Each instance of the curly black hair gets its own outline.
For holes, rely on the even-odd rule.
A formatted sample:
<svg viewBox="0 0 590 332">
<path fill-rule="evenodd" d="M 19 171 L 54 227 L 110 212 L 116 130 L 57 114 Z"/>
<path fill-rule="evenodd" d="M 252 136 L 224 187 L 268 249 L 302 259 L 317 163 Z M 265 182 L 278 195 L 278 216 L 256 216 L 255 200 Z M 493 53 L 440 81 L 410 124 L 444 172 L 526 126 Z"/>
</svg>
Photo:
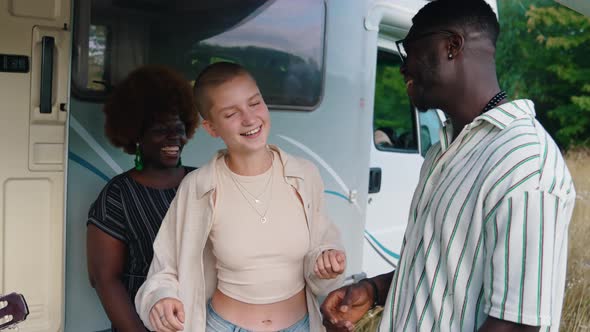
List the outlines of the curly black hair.
<svg viewBox="0 0 590 332">
<path fill-rule="evenodd" d="M 434 0 L 425 5 L 412 19 L 413 24 L 416 29 L 420 30 L 426 27 L 443 27 L 454 26 L 464 29 L 474 29 L 485 34 L 495 47 L 500 31 L 499 23 L 496 16 L 489 4 L 482 0 Z"/>
<path fill-rule="evenodd" d="M 199 124 L 199 119 L 194 98 L 190 84 L 183 76 L 171 68 L 160 65 L 145 65 L 133 71 L 118 85 L 105 104 L 103 110 L 106 116 L 105 127 L 105 134 L 114 146 L 122 148 L 126 153 L 131 154 L 135 153 L 136 145 L 145 130 L 164 116 L 169 115 L 178 115 L 185 126 L 187 138 L 192 138 Z"/>
</svg>

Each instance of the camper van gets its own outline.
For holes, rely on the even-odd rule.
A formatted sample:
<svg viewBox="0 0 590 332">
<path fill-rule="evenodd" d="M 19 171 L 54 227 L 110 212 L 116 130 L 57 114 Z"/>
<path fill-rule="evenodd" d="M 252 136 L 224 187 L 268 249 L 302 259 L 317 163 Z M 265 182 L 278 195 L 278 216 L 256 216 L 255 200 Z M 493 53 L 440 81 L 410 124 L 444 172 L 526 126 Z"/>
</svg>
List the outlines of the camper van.
<svg viewBox="0 0 590 332">
<path fill-rule="evenodd" d="M 406 36 L 412 17 L 427 1 L 419 0 L 227 0 L 205 1 L 183 0 L 0 0 L 0 122 L 2 161 L 0 165 L 0 283 L 2 292 L 20 291 L 26 298 L 31 314 L 19 327 L 19 331 L 103 331 L 111 326 L 87 277 L 85 245 L 88 208 L 110 178 L 133 167 L 133 157 L 111 146 L 103 133 L 104 116 L 101 110 L 107 96 L 128 73 L 142 64 L 168 64 L 192 81 L 204 66 L 219 60 L 241 63 L 257 80 L 271 112 L 273 127 L 269 141 L 290 153 L 315 162 L 324 180 L 327 212 L 341 230 L 348 257 L 347 282 L 393 270 L 398 260 L 412 194 L 426 149 L 437 142 L 443 114 L 436 110 L 418 114 L 410 105 L 399 70 L 400 62 L 394 42 Z M 201 166 L 223 145 L 200 130 L 184 149 L 183 164 Z"/>
</svg>

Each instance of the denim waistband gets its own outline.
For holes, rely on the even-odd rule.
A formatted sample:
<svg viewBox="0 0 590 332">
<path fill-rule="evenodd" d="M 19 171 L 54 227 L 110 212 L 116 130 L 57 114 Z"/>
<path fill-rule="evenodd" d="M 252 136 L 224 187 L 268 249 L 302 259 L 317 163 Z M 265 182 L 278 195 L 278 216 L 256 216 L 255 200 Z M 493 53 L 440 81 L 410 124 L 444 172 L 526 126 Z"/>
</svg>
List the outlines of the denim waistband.
<svg viewBox="0 0 590 332">
<path fill-rule="evenodd" d="M 226 320 L 219 315 L 214 309 L 211 303 L 210 299 L 207 304 L 207 313 L 206 332 L 253 332 L 232 323 Z M 279 332 L 310 332 L 309 321 L 309 316 L 307 313 L 303 318 L 289 327 L 281 330 Z"/>
</svg>

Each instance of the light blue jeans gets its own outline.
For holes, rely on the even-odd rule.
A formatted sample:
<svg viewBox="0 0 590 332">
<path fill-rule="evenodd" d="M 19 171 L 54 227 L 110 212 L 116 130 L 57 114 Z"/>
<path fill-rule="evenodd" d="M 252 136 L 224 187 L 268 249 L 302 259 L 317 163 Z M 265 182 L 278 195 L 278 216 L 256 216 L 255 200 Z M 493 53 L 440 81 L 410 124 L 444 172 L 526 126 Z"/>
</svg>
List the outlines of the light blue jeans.
<svg viewBox="0 0 590 332">
<path fill-rule="evenodd" d="M 207 313 L 206 332 L 252 332 L 252 331 L 242 328 L 226 320 L 219 315 L 214 309 L 211 304 L 210 299 L 207 304 Z M 304 318 L 287 328 L 279 331 L 280 332 L 310 332 L 309 321 L 309 316 L 307 313 Z"/>
</svg>

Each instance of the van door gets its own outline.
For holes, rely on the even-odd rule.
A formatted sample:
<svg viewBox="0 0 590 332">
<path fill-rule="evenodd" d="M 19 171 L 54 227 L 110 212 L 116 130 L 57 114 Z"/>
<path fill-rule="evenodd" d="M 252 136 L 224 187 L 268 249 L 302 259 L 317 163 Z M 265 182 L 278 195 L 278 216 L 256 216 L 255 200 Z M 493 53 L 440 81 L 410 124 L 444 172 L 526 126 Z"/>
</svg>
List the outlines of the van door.
<svg viewBox="0 0 590 332">
<path fill-rule="evenodd" d="M 24 294 L 31 313 L 19 327 L 19 331 L 57 331 L 63 329 L 64 249 L 64 190 L 65 148 L 70 48 L 70 0 L 0 0 L 0 41 L 0 130 L 2 137 L 0 148 L 4 155 L 0 168 L 0 227 L 2 231 L 0 238 L 0 278 L 1 292 L 6 293 L 14 291 Z"/>
<path fill-rule="evenodd" d="M 441 122 L 437 111 L 419 112 L 410 104 L 403 78 L 400 72 L 401 59 L 390 47 L 388 40 L 380 38 L 376 64 L 373 118 L 373 136 L 370 143 L 370 151 L 369 192 L 367 210 L 367 221 L 365 231 L 365 244 L 363 268 L 369 277 L 391 271 L 397 264 L 408 218 L 409 210 L 414 190 L 418 182 L 420 169 L 423 162 L 423 157 L 430 146 L 438 141 L 438 132 Z"/>
</svg>

